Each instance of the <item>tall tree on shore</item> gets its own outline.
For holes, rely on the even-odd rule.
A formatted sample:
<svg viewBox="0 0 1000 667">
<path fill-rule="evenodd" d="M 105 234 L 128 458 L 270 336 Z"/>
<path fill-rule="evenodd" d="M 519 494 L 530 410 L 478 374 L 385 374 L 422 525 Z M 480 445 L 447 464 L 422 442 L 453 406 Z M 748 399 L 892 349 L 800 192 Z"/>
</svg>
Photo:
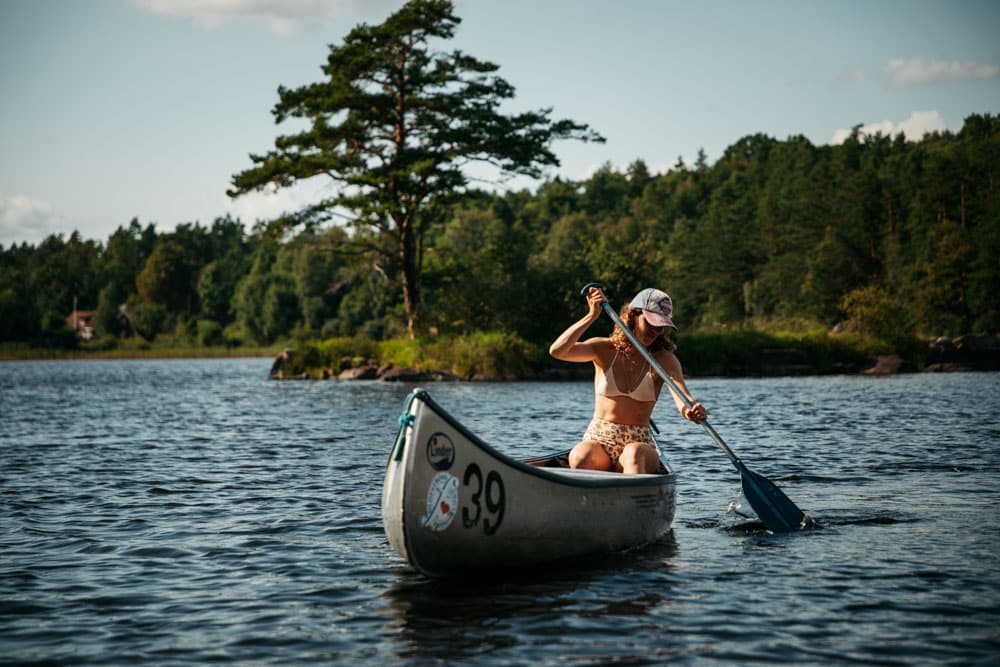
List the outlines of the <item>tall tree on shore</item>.
<svg viewBox="0 0 1000 667">
<path fill-rule="evenodd" d="M 604 138 L 584 125 L 568 120 L 550 120 L 551 108 L 509 115 L 499 112 L 500 104 L 514 97 L 514 88 L 496 73 L 498 66 L 458 51 L 446 52 L 433 49 L 431 40 L 451 39 L 459 22 L 450 0 L 412 0 L 378 26 L 360 25 L 350 32 L 341 45 L 332 45 L 323 71 L 326 80 L 293 89 L 279 87 L 279 101 L 272 112 L 279 124 L 292 117 L 309 121 L 302 131 L 275 139 L 275 148 L 264 155 L 250 155 L 255 166 L 233 176 L 228 194 L 234 197 L 268 188 L 284 188 L 315 176 L 328 177 L 335 183 L 334 194 L 287 218 L 292 224 L 328 222 L 335 213 L 347 213 L 357 229 L 370 232 L 354 236 L 369 239 L 369 250 L 385 255 L 399 270 L 409 334 L 413 337 L 419 320 L 422 238 L 429 226 L 438 220 L 444 204 L 469 184 L 463 168 L 472 163 L 487 163 L 505 173 L 540 177 L 545 166 L 556 166 L 560 163 L 549 147 L 555 139 L 572 139 L 601 142 Z"/>
</svg>

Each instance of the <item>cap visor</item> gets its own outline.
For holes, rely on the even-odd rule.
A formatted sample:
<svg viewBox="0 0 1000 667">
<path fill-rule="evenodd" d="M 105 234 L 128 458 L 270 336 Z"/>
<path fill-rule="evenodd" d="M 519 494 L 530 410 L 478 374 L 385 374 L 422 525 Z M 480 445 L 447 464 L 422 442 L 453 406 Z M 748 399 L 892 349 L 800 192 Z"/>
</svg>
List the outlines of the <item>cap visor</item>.
<svg viewBox="0 0 1000 667">
<path fill-rule="evenodd" d="M 659 313 L 647 310 L 643 310 L 645 318 L 651 325 L 658 327 L 667 327 L 676 328 L 674 324 L 670 318 Z"/>
</svg>

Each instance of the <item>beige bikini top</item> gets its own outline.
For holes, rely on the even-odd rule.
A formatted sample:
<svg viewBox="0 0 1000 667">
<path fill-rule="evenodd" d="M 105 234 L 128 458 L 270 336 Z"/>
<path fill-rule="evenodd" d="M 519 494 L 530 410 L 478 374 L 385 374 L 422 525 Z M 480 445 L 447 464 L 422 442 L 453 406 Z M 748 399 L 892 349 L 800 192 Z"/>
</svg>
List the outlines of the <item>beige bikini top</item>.
<svg viewBox="0 0 1000 667">
<path fill-rule="evenodd" d="M 641 380 L 635 388 L 630 391 L 624 391 L 619 388 L 614 377 L 613 369 L 618 357 L 618 351 L 616 350 L 615 356 L 610 365 L 601 373 L 595 373 L 595 392 L 599 395 L 610 397 L 625 396 L 637 401 L 652 402 L 657 400 L 657 393 L 651 367 L 646 363 L 646 368 Z"/>
</svg>

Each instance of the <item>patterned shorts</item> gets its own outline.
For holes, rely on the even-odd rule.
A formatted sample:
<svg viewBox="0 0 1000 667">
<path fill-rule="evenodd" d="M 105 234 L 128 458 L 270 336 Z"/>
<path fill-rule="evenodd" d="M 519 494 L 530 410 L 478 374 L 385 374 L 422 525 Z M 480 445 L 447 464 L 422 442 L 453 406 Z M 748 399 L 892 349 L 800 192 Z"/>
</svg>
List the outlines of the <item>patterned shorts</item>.
<svg viewBox="0 0 1000 667">
<path fill-rule="evenodd" d="M 620 424 L 595 418 L 590 423 L 584 435 L 584 440 L 593 440 L 599 442 L 611 460 L 612 468 L 616 468 L 620 456 L 626 444 L 633 442 L 641 442 L 651 445 L 659 452 L 657 444 L 648 425 L 630 425 Z"/>
</svg>

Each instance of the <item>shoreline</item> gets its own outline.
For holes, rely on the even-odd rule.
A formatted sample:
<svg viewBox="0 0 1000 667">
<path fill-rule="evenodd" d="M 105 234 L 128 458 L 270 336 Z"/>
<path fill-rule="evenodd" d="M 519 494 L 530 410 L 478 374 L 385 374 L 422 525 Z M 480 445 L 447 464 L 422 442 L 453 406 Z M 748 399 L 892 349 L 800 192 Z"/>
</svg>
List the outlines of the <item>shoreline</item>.
<svg viewBox="0 0 1000 667">
<path fill-rule="evenodd" d="M 272 358 L 285 347 L 281 345 L 228 347 L 197 347 L 193 346 L 161 347 L 152 346 L 144 347 L 131 346 L 122 348 L 96 349 L 77 348 L 73 349 L 32 347 L 21 343 L 0 343 L 0 362 L 23 361 L 95 360 L 134 359 L 187 359 L 210 358 Z"/>
<path fill-rule="evenodd" d="M 36 361 L 163 360 L 245 358 L 274 359 L 267 378 L 285 380 L 379 380 L 403 382 L 478 381 L 552 381 L 588 379 L 592 376 L 590 366 L 555 362 L 526 343 L 514 353 L 520 362 L 498 366 L 499 350 L 487 345 L 477 347 L 478 361 L 459 361 L 457 354 L 420 355 L 421 343 L 411 341 L 407 354 L 395 354 L 375 342 L 357 339 L 300 343 L 293 347 L 280 345 L 228 347 L 131 347 L 107 349 L 78 349 L 35 348 L 19 344 L 0 345 L 0 362 Z M 829 339 L 779 339 L 765 336 L 754 339 L 737 334 L 692 334 L 686 337 L 680 354 L 687 378 L 721 377 L 734 378 L 848 375 L 890 375 L 912 373 L 992 372 L 1000 370 L 1000 337 L 967 335 L 951 339 L 942 337 L 898 351 L 860 347 Z"/>
<path fill-rule="evenodd" d="M 326 369 L 308 369 L 300 374 L 288 375 L 268 374 L 267 379 L 287 381 L 350 381 L 419 382 L 423 383 L 454 382 L 497 383 L 510 382 L 579 382 L 592 380 L 592 368 L 581 364 L 580 370 L 550 367 L 536 374 L 514 377 L 460 376 L 445 370 L 419 370 L 409 367 L 382 369 L 355 369 L 334 376 Z M 919 370 L 905 363 L 899 364 L 897 355 L 882 355 L 869 367 L 858 370 L 840 369 L 825 371 L 814 369 L 776 369 L 772 372 L 759 373 L 731 372 L 696 374 L 685 372 L 685 377 L 691 379 L 708 379 L 715 378 L 738 379 L 794 377 L 872 376 L 877 377 L 918 374 L 983 373 L 1000 372 L 1000 368 L 959 363 L 935 363 Z M 84 354 L 23 357 L 0 356 L 0 364 L 8 363 L 118 361 L 177 361 L 211 359 L 269 359 L 274 356 L 269 353 L 248 353 L 226 354 L 138 354 L 120 355 Z"/>
</svg>

